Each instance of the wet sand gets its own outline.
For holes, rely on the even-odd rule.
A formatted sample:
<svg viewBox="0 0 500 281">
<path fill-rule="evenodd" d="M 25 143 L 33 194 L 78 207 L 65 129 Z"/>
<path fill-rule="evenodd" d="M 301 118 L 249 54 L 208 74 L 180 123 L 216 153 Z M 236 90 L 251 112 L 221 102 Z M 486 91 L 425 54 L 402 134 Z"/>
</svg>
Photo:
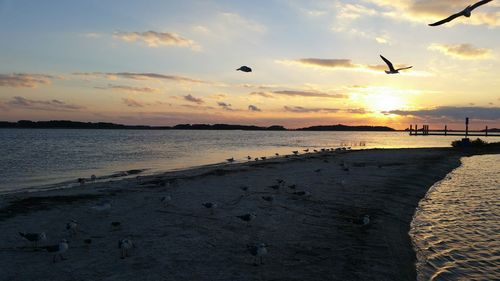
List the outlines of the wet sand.
<svg viewBox="0 0 500 281">
<path fill-rule="evenodd" d="M 102 183 L 89 183 L 73 189 L 4 195 L 0 197 L 0 280 L 291 280 L 415 280 L 415 254 L 408 234 L 411 220 L 420 199 L 424 197 L 429 187 L 459 165 L 462 154 L 448 148 L 392 149 L 331 152 L 208 167 Z M 66 260 L 52 264 L 52 255 L 42 250 L 35 250 L 19 236 L 18 231 L 33 232 L 46 231 L 48 238 L 47 245 L 56 243 L 63 238 L 69 239 L 69 249 L 65 254 Z M 247 251 L 247 244 L 267 243 L 268 249 L 263 265 L 253 266 L 254 259 Z M 132 238 L 136 246 L 127 259 L 120 259 L 119 239 Z M 100 212 L 91 208 L 104 198 L 112 201 L 111 211 Z M 79 221 L 79 232 L 71 236 L 65 229 L 66 222 L 72 219 Z M 248 224 L 235 217 L 253 212 L 257 217 Z M 165 207 L 159 199 L 167 194 L 172 197 L 171 205 Z M 213 212 L 201 205 L 205 202 L 214 202 L 219 205 Z M 365 214 L 372 217 L 367 227 L 357 223 Z M 283 179 L 286 184 L 277 191 L 269 187 L 277 184 L 276 179 Z M 294 191 L 308 191 L 310 196 L 293 195 Z M 274 196 L 274 202 L 264 201 L 261 196 Z M 110 222 L 121 222 L 120 227 L 112 227 Z M 90 238 L 92 242 L 89 247 L 83 241 Z M 295 190 L 287 186 L 296 184 Z"/>
</svg>

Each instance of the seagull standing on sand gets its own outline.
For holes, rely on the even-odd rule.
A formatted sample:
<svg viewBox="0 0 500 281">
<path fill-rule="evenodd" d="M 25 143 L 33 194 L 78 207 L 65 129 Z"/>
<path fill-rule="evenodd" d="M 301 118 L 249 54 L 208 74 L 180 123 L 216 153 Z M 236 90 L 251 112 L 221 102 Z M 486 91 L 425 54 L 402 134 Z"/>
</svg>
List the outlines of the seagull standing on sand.
<svg viewBox="0 0 500 281">
<path fill-rule="evenodd" d="M 47 240 L 47 236 L 46 236 L 45 232 L 37 233 L 29 233 L 19 232 L 19 235 L 28 241 L 33 243 L 33 247 L 36 248 L 37 248 L 39 242 L 43 242 Z"/>
<path fill-rule="evenodd" d="M 232 158 L 226 159 L 227 161 L 231 163 L 235 161 L 233 156 Z"/>
<path fill-rule="evenodd" d="M 77 233 L 78 224 L 76 220 L 72 220 L 66 224 L 66 229 L 70 234 L 71 235 L 76 235 Z"/>
<path fill-rule="evenodd" d="M 380 56 L 382 59 L 387 65 L 389 67 L 389 71 L 386 70 L 385 73 L 388 74 L 398 74 L 400 70 L 403 70 L 412 68 L 412 66 L 406 67 L 395 69 L 392 63 L 387 59 L 381 55 Z"/>
<path fill-rule="evenodd" d="M 53 260 L 54 264 L 56 262 L 58 255 L 62 261 L 67 259 L 63 257 L 63 253 L 67 251 L 69 247 L 68 245 L 68 241 L 64 239 L 59 243 L 60 244 L 43 247 L 49 252 L 52 253 L 54 253 Z"/>
<path fill-rule="evenodd" d="M 293 151 L 291 152 L 295 155 L 298 155 L 300 153 L 297 151 Z"/>
<path fill-rule="evenodd" d="M 263 256 L 267 255 L 267 253 L 268 253 L 266 244 L 262 243 L 258 245 L 247 245 L 247 248 L 249 252 L 254 258 L 254 265 L 257 266 L 257 259 L 261 258 L 260 259 L 260 264 L 263 264 L 263 259 L 262 261 Z"/>
<path fill-rule="evenodd" d="M 168 207 L 170 203 L 170 202 L 172 199 L 170 195 L 165 195 L 167 196 L 163 196 L 160 200 L 164 207 Z"/>
<path fill-rule="evenodd" d="M 254 213 L 248 213 L 248 214 L 237 216 L 236 217 L 243 221 L 245 221 L 247 224 L 247 226 L 250 226 L 250 222 L 256 218 L 256 214 Z"/>
<path fill-rule="evenodd" d="M 250 160 L 253 158 L 251 156 L 247 156 L 247 159 Z"/>
<path fill-rule="evenodd" d="M 244 72 L 248 73 L 253 71 L 252 70 L 250 67 L 246 66 L 242 66 L 239 68 L 235 70 Z"/>
<path fill-rule="evenodd" d="M 118 247 L 121 251 L 121 259 L 125 259 L 125 257 L 129 257 L 130 250 L 135 247 L 133 241 L 130 239 L 123 239 L 119 241 L 118 246 Z"/>
<path fill-rule="evenodd" d="M 483 0 L 476 3 L 477 4 L 467 6 L 465 9 L 457 13 L 452 15 L 447 18 L 431 24 L 428 25 L 430 26 L 438 26 L 449 22 L 461 16 L 464 16 L 468 18 L 470 17 L 473 10 L 480 6 L 492 1 L 493 0 Z"/>
</svg>

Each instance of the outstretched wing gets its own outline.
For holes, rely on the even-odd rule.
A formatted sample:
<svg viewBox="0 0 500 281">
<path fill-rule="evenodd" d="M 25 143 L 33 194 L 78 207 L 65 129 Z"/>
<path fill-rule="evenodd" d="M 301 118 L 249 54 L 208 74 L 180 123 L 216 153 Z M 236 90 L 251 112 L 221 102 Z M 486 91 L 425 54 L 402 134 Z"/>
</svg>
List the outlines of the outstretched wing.
<svg viewBox="0 0 500 281">
<path fill-rule="evenodd" d="M 480 6 L 492 1 L 493 0 L 482 0 L 471 6 L 471 11 Z"/>
<path fill-rule="evenodd" d="M 438 26 L 451 21 L 458 17 L 462 16 L 462 12 L 461 12 L 454 14 L 445 19 L 442 20 L 431 24 L 428 25 L 430 26 Z"/>
<path fill-rule="evenodd" d="M 398 68 L 397 71 L 402 70 L 404 70 L 412 68 L 414 66 L 408 66 L 410 67 Z"/>
<path fill-rule="evenodd" d="M 392 63 L 387 59 L 381 55 L 380 56 L 382 59 L 388 66 L 391 71 L 394 71 L 395 70 Z"/>
</svg>

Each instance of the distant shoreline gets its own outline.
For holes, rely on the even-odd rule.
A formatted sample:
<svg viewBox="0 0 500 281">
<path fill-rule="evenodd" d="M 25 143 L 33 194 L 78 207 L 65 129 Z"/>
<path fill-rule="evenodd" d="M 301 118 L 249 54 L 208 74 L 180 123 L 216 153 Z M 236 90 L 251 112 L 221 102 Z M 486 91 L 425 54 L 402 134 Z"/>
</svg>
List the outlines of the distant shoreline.
<svg viewBox="0 0 500 281">
<path fill-rule="evenodd" d="M 83 122 L 62 120 L 44 121 L 37 121 L 21 120 L 17 122 L 0 121 L 0 128 L 35 129 L 112 129 L 145 130 L 234 130 L 257 131 L 359 131 L 393 132 L 400 131 L 386 126 L 351 126 L 339 124 L 335 125 L 313 126 L 295 129 L 289 129 L 279 125 L 275 125 L 266 127 L 251 125 L 225 124 L 180 124 L 172 126 L 159 126 L 137 125 L 127 125 L 103 122 Z"/>
</svg>

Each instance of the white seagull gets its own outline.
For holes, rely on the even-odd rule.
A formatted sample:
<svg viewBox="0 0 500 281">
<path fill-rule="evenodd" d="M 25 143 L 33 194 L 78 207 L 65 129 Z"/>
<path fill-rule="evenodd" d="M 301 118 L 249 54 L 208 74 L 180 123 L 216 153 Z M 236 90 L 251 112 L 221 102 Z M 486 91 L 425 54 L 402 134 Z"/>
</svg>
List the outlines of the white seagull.
<svg viewBox="0 0 500 281">
<path fill-rule="evenodd" d="M 395 69 L 392 63 L 387 59 L 381 55 L 380 56 L 385 63 L 386 63 L 389 68 L 389 71 L 386 70 L 385 73 L 388 74 L 398 74 L 400 70 L 404 70 L 407 69 L 412 68 L 412 66 L 406 67 Z"/>
<path fill-rule="evenodd" d="M 123 259 L 130 256 L 129 254 L 131 249 L 135 247 L 135 246 L 132 240 L 130 239 L 123 239 L 119 241 L 118 246 L 118 247 L 121 251 L 121 259 Z"/>
<path fill-rule="evenodd" d="M 262 257 L 266 255 L 268 253 L 266 244 L 262 243 L 258 245 L 247 245 L 247 248 L 249 252 L 253 257 L 254 255 L 254 265 L 257 266 L 257 259 L 260 258 L 260 264 L 263 264 Z"/>
<path fill-rule="evenodd" d="M 53 260 L 54 264 L 56 262 L 57 256 L 59 256 L 61 260 L 65 260 L 66 258 L 63 257 L 63 253 L 67 251 L 69 247 L 68 245 L 68 241 L 64 239 L 58 244 L 56 245 L 47 246 L 43 248 L 49 252 L 54 253 Z"/>
<path fill-rule="evenodd" d="M 483 0 L 476 3 L 477 4 L 467 6 L 465 9 L 457 13 L 452 15 L 447 18 L 431 24 L 428 25 L 430 26 L 438 26 L 449 22 L 461 16 L 470 17 L 473 10 L 480 6 L 481 6 L 493 0 Z"/>
</svg>

